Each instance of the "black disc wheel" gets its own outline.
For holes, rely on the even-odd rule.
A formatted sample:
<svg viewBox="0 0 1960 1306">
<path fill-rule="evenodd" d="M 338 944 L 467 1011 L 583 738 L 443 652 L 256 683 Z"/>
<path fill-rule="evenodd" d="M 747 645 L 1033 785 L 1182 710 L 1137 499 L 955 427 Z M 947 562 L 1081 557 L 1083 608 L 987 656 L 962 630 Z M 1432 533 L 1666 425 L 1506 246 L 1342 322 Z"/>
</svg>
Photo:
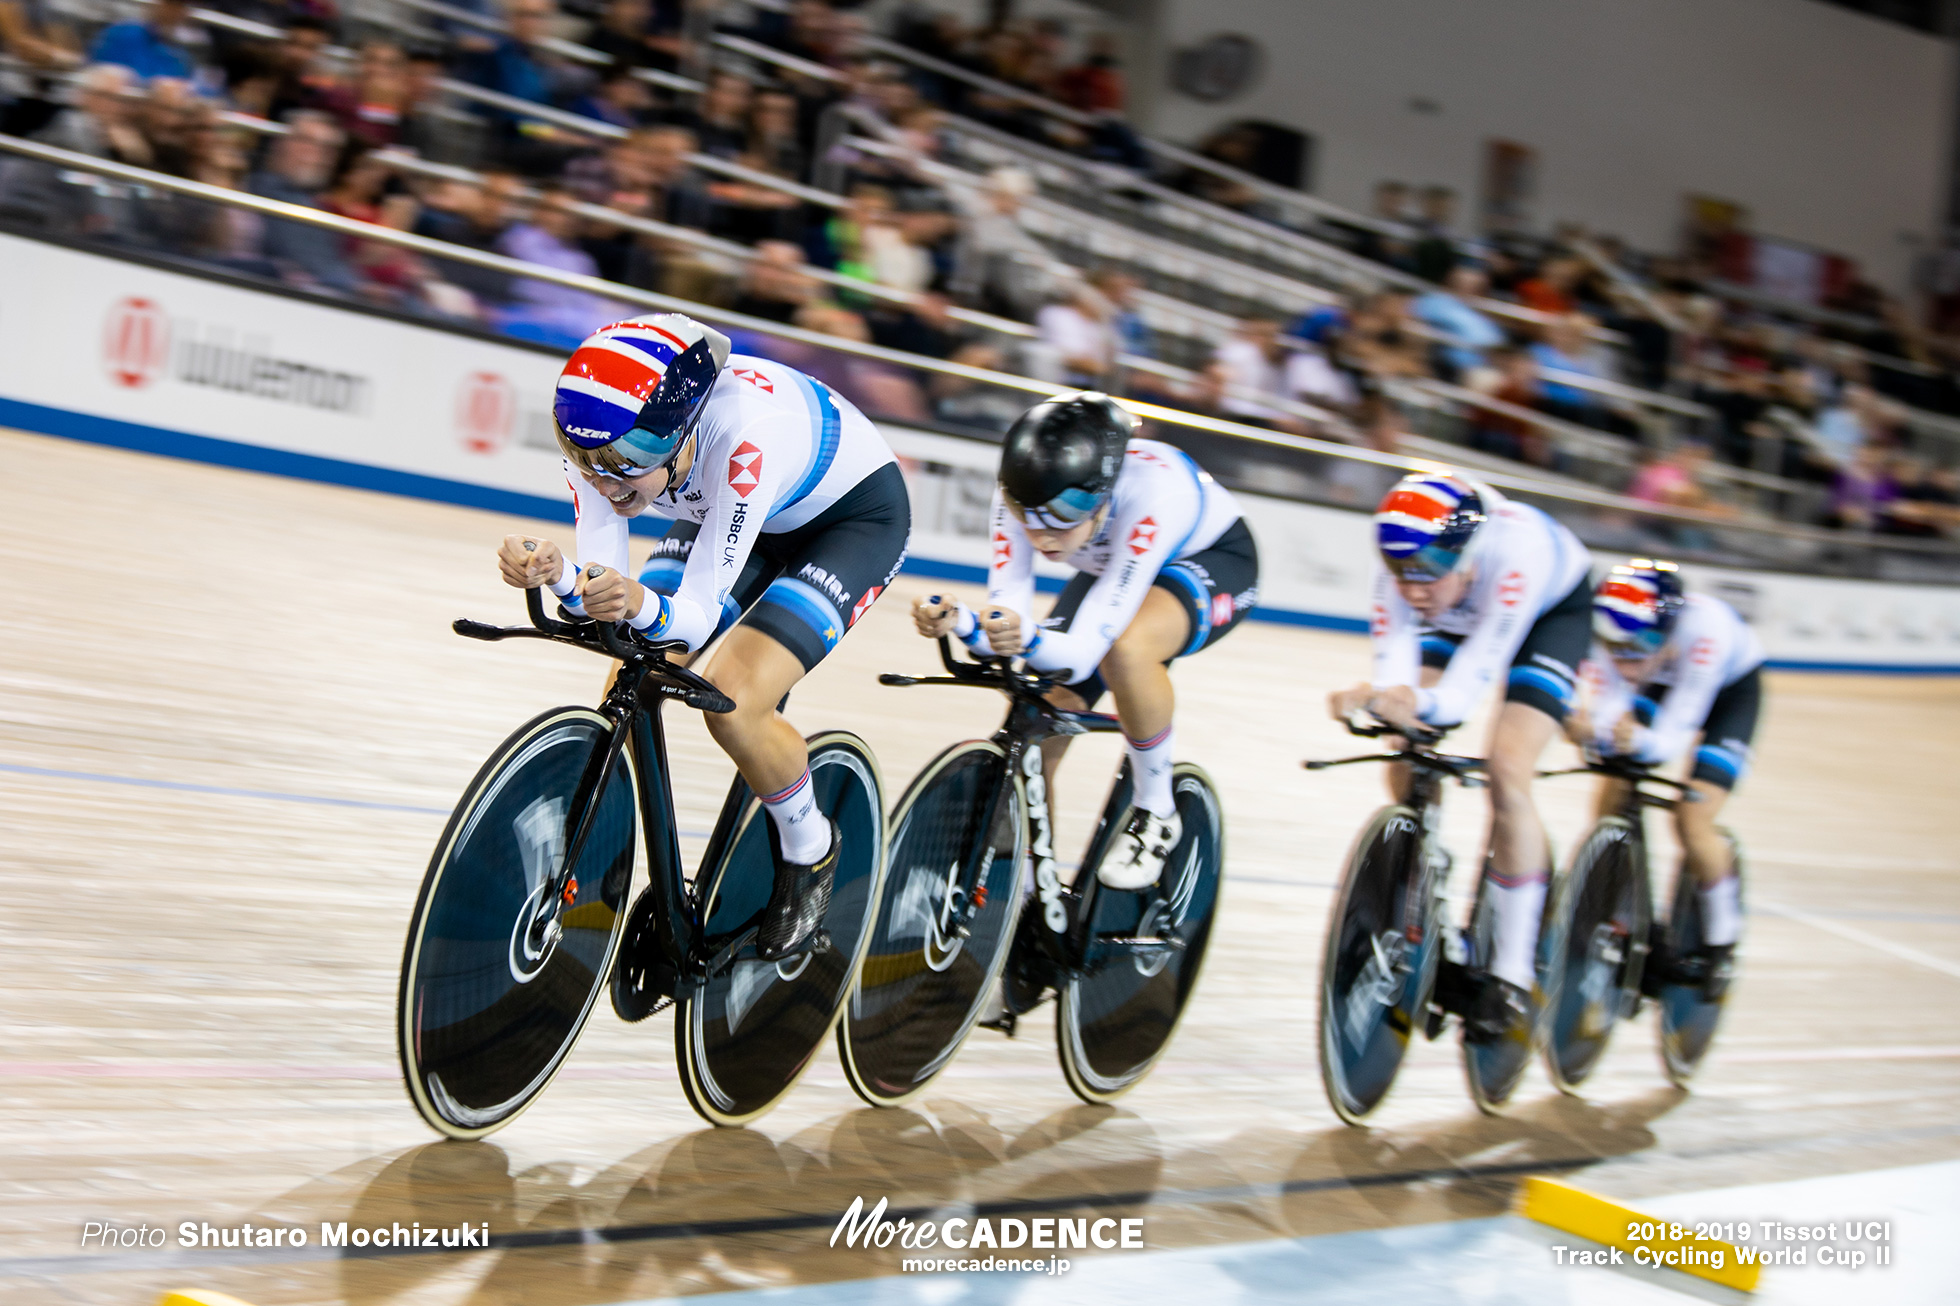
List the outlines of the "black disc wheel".
<svg viewBox="0 0 1960 1306">
<path fill-rule="evenodd" d="M 1344 1122 L 1359 1125 L 1379 1105 L 1393 1084 L 1440 957 L 1432 903 L 1410 901 L 1424 890 L 1422 839 L 1417 814 L 1406 806 L 1387 806 L 1374 813 L 1350 851 L 1332 913 L 1322 959 L 1319 1046 L 1322 1079 L 1331 1107 Z"/>
<path fill-rule="evenodd" d="M 1718 1000 L 1704 1001 L 1698 985 L 1664 984 L 1657 1000 L 1660 1053 L 1666 1075 L 1676 1087 L 1686 1087 L 1698 1069 L 1714 1038 L 1732 982 Z M 1688 956 L 1703 945 L 1701 902 L 1693 874 L 1683 865 L 1678 875 L 1666 932 L 1667 944 L 1674 957 Z M 1732 833 L 1722 831 L 1729 844 L 1740 889 L 1747 891 L 1741 850 Z"/>
<path fill-rule="evenodd" d="M 1218 796 L 1207 775 L 1195 765 L 1180 762 L 1173 768 L 1173 792 L 1184 834 L 1167 859 L 1158 884 L 1140 893 L 1108 889 L 1094 881 L 1095 864 L 1085 862 L 1076 885 L 1085 896 L 1082 964 L 1060 984 L 1056 1018 L 1059 1058 L 1070 1089 L 1088 1103 L 1106 1103 L 1131 1088 L 1146 1075 L 1172 1037 L 1198 981 L 1222 887 L 1224 832 Z M 1106 851 L 1110 840 L 1101 837 L 1098 852 Z"/>
<path fill-rule="evenodd" d="M 1546 1069 L 1553 1082 L 1563 1092 L 1576 1093 L 1605 1052 L 1615 1023 L 1632 1015 L 1637 1003 L 1651 910 L 1639 832 L 1623 817 L 1611 816 L 1600 820 L 1577 850 L 1571 864 L 1556 886 L 1542 953 L 1546 958 Z"/>
<path fill-rule="evenodd" d="M 712 1124 L 741 1126 L 772 1108 L 810 1065 L 841 1011 L 870 935 L 884 860 L 882 794 L 876 763 L 864 742 L 847 732 L 826 732 L 809 739 L 811 780 L 819 810 L 837 823 L 842 843 L 832 893 L 815 949 L 783 960 L 765 961 L 756 956 L 753 935 L 772 890 L 774 873 L 766 816 L 752 796 L 736 819 L 724 852 L 710 872 L 706 870 L 705 945 L 711 955 L 733 948 L 703 984 L 676 1003 L 676 1044 L 683 1085 L 694 1108 Z"/>
<path fill-rule="evenodd" d="M 893 810 L 882 901 L 870 942 L 838 1031 L 840 1056 L 849 1082 L 862 1099 L 876 1106 L 897 1106 L 919 1093 L 948 1064 L 978 1018 L 1006 960 L 1020 908 L 1015 871 L 1025 856 L 1021 788 L 1004 776 L 1006 753 L 992 742 L 971 741 L 948 748 L 916 778 Z"/>
<path fill-rule="evenodd" d="M 586 708 L 562 708 L 540 716 L 510 736 L 478 772 L 448 821 L 425 877 L 409 928 L 398 996 L 398 1049 L 410 1096 L 425 1121 L 451 1138 L 479 1138 L 509 1122 L 543 1090 L 568 1054 L 605 982 L 620 936 L 635 857 L 637 790 L 630 751 L 623 751 L 613 767 L 567 890 L 573 896 L 550 931 L 547 899 L 579 816 L 581 780 L 610 740 L 611 722 Z"/>
<path fill-rule="evenodd" d="M 1490 1115 L 1503 1114 L 1530 1064 L 1542 1018 L 1552 895 L 1548 892 L 1541 918 L 1534 964 L 1537 974 L 1531 995 L 1532 1019 L 1523 1026 L 1491 1041 L 1474 1039 L 1466 1023 L 1462 1040 L 1462 1055 L 1468 1089 L 1479 1110 Z M 1487 972 L 1493 962 L 1497 904 L 1490 891 L 1490 869 L 1488 862 L 1480 879 L 1466 939 L 1472 969 Z"/>
</svg>

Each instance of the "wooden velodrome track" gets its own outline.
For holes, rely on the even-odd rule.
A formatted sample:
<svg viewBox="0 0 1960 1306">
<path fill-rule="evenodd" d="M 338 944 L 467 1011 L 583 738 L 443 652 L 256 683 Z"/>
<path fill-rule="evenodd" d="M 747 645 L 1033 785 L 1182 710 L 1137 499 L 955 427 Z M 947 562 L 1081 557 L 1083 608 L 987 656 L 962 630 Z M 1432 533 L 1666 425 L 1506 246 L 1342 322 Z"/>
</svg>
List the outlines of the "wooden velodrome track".
<svg viewBox="0 0 1960 1306">
<path fill-rule="evenodd" d="M 1208 766 L 1227 803 L 1228 889 L 1205 978 L 1178 1039 L 1154 1075 L 1112 1110 L 1077 1105 L 1060 1078 L 1045 1009 L 1012 1042 L 982 1030 L 917 1110 L 871 1111 L 849 1094 L 830 1050 L 785 1105 L 750 1131 L 706 1129 L 682 1100 L 666 1018 L 629 1028 L 601 1005 L 564 1074 L 515 1125 L 477 1145 L 435 1141 L 400 1087 L 391 1023 L 403 928 L 441 818 L 489 748 L 541 707 L 593 699 L 603 666 L 569 648 L 470 644 L 448 633 L 453 616 L 518 621 L 518 597 L 497 581 L 491 548 L 506 529 L 545 529 L 491 514 L 20 435 L 0 434 L 0 957 L 0 1297 L 15 1302 L 150 1302 L 163 1287 L 199 1282 L 256 1303 L 460 1302 L 563 1306 L 895 1273 L 900 1253 L 830 1250 L 830 1228 L 855 1195 L 906 1205 L 1006 1202 L 1067 1214 L 1144 1214 L 1151 1247 L 1225 1243 L 1497 1213 L 1523 1170 L 1550 1166 L 1599 1191 L 1631 1197 L 1960 1157 L 1960 855 L 1954 839 L 1960 681 L 1773 675 L 1758 770 L 1730 810 L 1750 854 L 1755 907 L 1730 1023 L 1692 1095 L 1664 1085 L 1647 1020 L 1621 1034 L 1587 1101 L 1560 1099 L 1535 1069 L 1509 1119 L 1479 1118 L 1465 1095 L 1453 1041 L 1418 1047 L 1374 1130 L 1338 1125 L 1317 1082 L 1312 999 L 1331 878 L 1380 788 L 1374 767 L 1308 776 L 1297 761 L 1352 750 L 1320 710 L 1322 692 L 1363 670 L 1359 639 L 1255 623 L 1179 670 L 1179 754 Z M 903 577 L 793 700 L 798 726 L 855 728 L 876 748 L 889 798 L 945 743 L 995 727 L 1000 700 L 969 691 L 880 689 L 875 672 L 931 665 L 904 612 L 926 583 Z M 229 1224 L 290 1221 L 316 1231 L 307 1256 L 81 1249 L 84 1222 Z M 483 1223 L 514 1243 L 470 1254 L 344 1258 L 318 1250 L 319 1221 Z M 690 712 L 671 713 L 682 828 L 706 830 L 732 770 Z M 1063 778 L 1060 852 L 1080 846 L 1116 752 L 1101 738 L 1081 743 Z M 1546 782 L 1540 799 L 1562 847 L 1582 829 L 1585 785 Z M 1450 820 L 1460 868 L 1475 861 L 1479 796 L 1454 793 Z"/>
</svg>

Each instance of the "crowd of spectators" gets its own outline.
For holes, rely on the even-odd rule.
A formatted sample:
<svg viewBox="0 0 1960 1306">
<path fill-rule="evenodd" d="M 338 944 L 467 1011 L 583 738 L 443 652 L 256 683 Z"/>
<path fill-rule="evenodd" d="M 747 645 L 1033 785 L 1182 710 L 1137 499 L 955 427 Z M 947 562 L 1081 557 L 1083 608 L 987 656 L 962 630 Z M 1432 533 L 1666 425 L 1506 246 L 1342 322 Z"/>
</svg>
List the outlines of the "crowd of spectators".
<svg viewBox="0 0 1960 1306">
<path fill-rule="evenodd" d="M 0 0 L 0 129 L 91 155 L 837 337 L 966 364 L 1113 390 L 1234 421 L 1394 450 L 1422 401 L 1458 414 L 1456 435 L 1481 453 L 1559 473 L 1619 466 L 1618 487 L 1646 501 L 1725 513 L 1736 471 L 1816 486 L 1821 517 L 1847 527 L 1929 535 L 1960 530 L 1954 468 L 1907 433 L 1909 410 L 1960 413 L 1956 343 L 1917 328 L 1904 306 L 1863 285 L 1826 325 L 1759 310 L 1723 293 L 1694 260 L 1650 258 L 1570 230 L 1548 240 L 1474 238 L 1456 227 L 1455 198 L 1446 188 L 1383 184 L 1374 223 L 1319 223 L 1312 232 L 1402 275 L 1290 319 L 1253 313 L 1210 342 L 1210 361 L 1192 371 L 1169 365 L 1134 266 L 1067 267 L 1025 221 L 1037 181 L 1015 166 L 953 185 L 934 167 L 948 113 L 1154 179 L 1253 217 L 1280 218 L 1265 189 L 1234 176 L 1162 166 L 1122 119 L 1127 89 L 1114 37 L 1042 18 L 977 25 L 925 9 L 901 11 L 894 38 L 985 83 L 862 53 L 863 16 L 823 0 L 794 0 L 784 9 L 738 7 L 741 35 L 827 71 L 730 55 L 707 42 L 724 13 L 708 0 L 479 0 L 480 22 L 436 17 L 411 30 L 346 18 L 331 0 L 212 0 L 234 24 L 194 19 L 186 0 L 155 0 L 121 23 L 64 23 L 59 5 Z M 598 291 L 425 256 L 379 241 L 0 155 L 0 217 L 90 239 L 117 242 L 307 289 L 564 346 L 627 308 Z M 744 339 L 833 380 L 879 417 L 999 427 L 1022 401 L 1014 391 L 786 340 Z M 1237 169 L 1257 170 L 1254 141 L 1227 130 L 1202 148 Z M 1691 418 L 1639 397 L 1638 389 L 1692 401 Z M 1070 106 L 1066 118 L 1039 110 L 1028 94 Z M 1573 447 L 1622 451 L 1579 465 Z"/>
</svg>

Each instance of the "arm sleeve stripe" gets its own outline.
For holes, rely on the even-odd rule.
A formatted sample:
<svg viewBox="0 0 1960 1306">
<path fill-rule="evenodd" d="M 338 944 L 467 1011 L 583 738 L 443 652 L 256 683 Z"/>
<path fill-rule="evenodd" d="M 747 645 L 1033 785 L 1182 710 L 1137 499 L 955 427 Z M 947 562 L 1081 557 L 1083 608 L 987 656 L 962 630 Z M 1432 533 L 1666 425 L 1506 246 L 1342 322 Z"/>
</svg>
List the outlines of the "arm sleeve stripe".
<svg viewBox="0 0 1960 1306">
<path fill-rule="evenodd" d="M 817 436 L 817 443 L 803 477 L 790 493 L 774 506 L 770 515 L 774 516 L 793 508 L 812 493 L 834 463 L 841 439 L 841 415 L 827 387 L 800 373 L 794 373 L 810 410 L 812 432 Z"/>
</svg>

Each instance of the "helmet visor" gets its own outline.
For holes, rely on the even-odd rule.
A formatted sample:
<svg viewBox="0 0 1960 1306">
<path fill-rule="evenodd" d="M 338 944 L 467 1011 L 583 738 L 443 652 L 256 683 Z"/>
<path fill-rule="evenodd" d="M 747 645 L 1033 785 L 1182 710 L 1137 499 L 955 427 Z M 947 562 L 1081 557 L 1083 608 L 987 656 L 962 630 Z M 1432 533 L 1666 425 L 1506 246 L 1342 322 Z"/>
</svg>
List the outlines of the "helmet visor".
<svg viewBox="0 0 1960 1306">
<path fill-rule="evenodd" d="M 1003 489 L 1003 499 L 1028 529 L 1062 531 L 1071 529 L 1094 516 L 1107 500 L 1108 496 L 1070 487 L 1041 506 L 1022 505 Z"/>
<path fill-rule="evenodd" d="M 1382 554 L 1384 563 L 1398 581 L 1419 584 L 1432 584 L 1442 580 L 1456 570 L 1461 558 L 1459 551 L 1444 549 L 1432 544 L 1407 555 Z"/>
</svg>

